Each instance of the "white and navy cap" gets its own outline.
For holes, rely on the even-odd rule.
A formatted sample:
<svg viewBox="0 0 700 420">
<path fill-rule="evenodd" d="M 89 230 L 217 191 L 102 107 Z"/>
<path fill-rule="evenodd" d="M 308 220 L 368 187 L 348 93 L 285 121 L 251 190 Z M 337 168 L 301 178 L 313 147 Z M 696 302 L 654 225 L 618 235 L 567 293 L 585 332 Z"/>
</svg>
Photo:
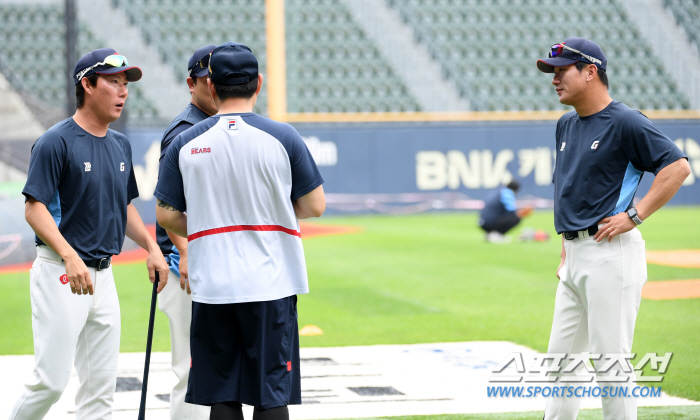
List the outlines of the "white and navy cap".
<svg viewBox="0 0 700 420">
<path fill-rule="evenodd" d="M 140 68 L 133 66 L 129 66 L 128 61 L 124 56 L 118 54 L 114 49 L 108 48 L 100 48 L 92 51 L 82 56 L 78 61 L 75 67 L 73 76 L 76 86 L 81 79 L 95 73 L 100 74 L 115 74 L 125 72 L 128 81 L 132 82 L 137 81 L 142 77 L 142 72 Z M 111 61 L 117 65 L 114 65 L 106 62 Z"/>
<path fill-rule="evenodd" d="M 560 43 L 553 45 L 550 50 L 548 58 L 537 60 L 537 66 L 540 71 L 547 73 L 554 73 L 554 67 L 565 67 L 582 61 L 587 63 L 596 65 L 600 69 L 605 71 L 607 66 L 607 60 L 600 46 L 595 42 L 579 37 L 571 37 Z"/>
</svg>

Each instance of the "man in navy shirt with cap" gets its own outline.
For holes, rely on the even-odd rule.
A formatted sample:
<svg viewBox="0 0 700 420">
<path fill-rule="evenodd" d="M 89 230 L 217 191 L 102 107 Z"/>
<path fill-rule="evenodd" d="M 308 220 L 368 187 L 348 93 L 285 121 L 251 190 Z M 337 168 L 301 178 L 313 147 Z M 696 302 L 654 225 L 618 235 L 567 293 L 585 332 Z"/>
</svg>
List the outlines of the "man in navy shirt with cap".
<svg viewBox="0 0 700 420">
<path fill-rule="evenodd" d="M 158 199 L 157 220 L 164 228 L 188 239 L 189 280 L 193 298 L 191 333 L 192 358 L 186 402 L 211 406 L 211 420 L 242 419 L 242 404 L 255 406 L 254 420 L 285 420 L 289 418 L 287 405 L 301 403 L 296 295 L 309 292 L 302 242 L 297 219 L 320 216 L 325 208 L 322 177 L 301 136 L 289 125 L 273 121 L 252 112 L 262 84 L 257 60 L 248 47 L 235 43 L 227 43 L 215 49 L 209 60 L 209 89 L 219 112 L 177 136 L 164 155 L 155 195 Z"/>
<path fill-rule="evenodd" d="M 172 368 L 178 380 L 170 395 L 170 416 L 172 420 L 181 419 L 186 420 L 209 419 L 210 411 L 208 407 L 185 403 L 190 364 L 190 328 L 192 308 L 192 300 L 187 279 L 187 240 L 169 232 L 156 223 L 157 241 L 170 266 L 169 281 L 158 298 L 159 309 L 169 317 L 171 341 L 171 354 Z M 207 86 L 209 56 L 217 45 L 207 45 L 196 50 L 189 60 L 188 65 L 189 76 L 186 80 L 191 94 L 191 102 L 170 124 L 166 130 L 161 141 L 161 163 L 166 152 L 175 137 L 192 126 L 218 112 Z"/>
<path fill-rule="evenodd" d="M 636 318 L 646 277 L 645 246 L 638 226 L 672 198 L 691 171 L 686 156 L 641 113 L 611 99 L 608 93 L 607 60 L 599 44 L 583 38 L 570 38 L 552 46 L 548 58 L 538 60 L 537 65 L 542 72 L 554 74 L 552 82 L 561 103 L 573 106 L 574 110 L 561 117 L 556 126 L 556 165 L 553 179 L 555 228 L 562 237 L 561 261 L 557 270 L 558 286 L 548 353 L 580 354 L 590 351 L 597 372 L 596 377 L 601 387 L 609 386 L 615 389 L 602 402 L 604 419 L 637 419 L 635 398 L 620 397 L 620 391 L 630 394 L 634 383 L 634 372 L 624 358 L 605 373 L 600 370 L 618 354 L 631 354 Z M 552 395 L 546 406 L 545 420 L 576 419 L 580 404 L 580 398 Z M 655 179 L 648 193 L 635 206 L 633 200 L 638 185 L 644 172 L 654 172 Z"/>
<path fill-rule="evenodd" d="M 110 419 L 116 379 L 120 334 L 120 311 L 111 265 L 111 257 L 120 253 L 125 234 L 149 252 L 147 266 L 150 279 L 154 282 L 156 270 L 160 275 L 159 292 L 167 282 L 168 267 L 156 242 L 151 238 L 131 200 L 138 196 L 132 163 L 132 148 L 125 135 L 109 129 L 109 124 L 119 118 L 128 95 L 127 82 L 140 80 L 142 73 L 138 67 L 129 66 L 127 59 L 111 49 L 102 48 L 84 55 L 77 63 L 74 72 L 77 106 L 74 116 L 56 124 L 37 140 L 32 151 L 27 182 L 22 193 L 26 196 L 26 219 L 36 234 L 37 257 L 30 272 L 30 286 L 35 362 L 34 377 L 14 406 L 10 419 L 35 420 L 43 418 L 54 403 L 58 401 L 69 380 L 73 361 L 80 383 L 76 397 L 76 418 L 83 420 Z"/>
</svg>

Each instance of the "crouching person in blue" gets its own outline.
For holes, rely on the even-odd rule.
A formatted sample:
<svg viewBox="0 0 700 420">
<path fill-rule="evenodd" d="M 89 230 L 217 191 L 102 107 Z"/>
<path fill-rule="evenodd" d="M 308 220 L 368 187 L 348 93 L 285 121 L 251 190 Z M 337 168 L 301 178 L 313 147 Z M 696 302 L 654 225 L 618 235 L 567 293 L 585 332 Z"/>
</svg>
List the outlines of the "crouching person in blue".
<svg viewBox="0 0 700 420">
<path fill-rule="evenodd" d="M 519 183 L 515 181 L 511 181 L 510 183 L 490 193 L 480 214 L 479 225 L 486 233 L 486 240 L 490 242 L 504 242 L 506 239 L 504 235 L 510 230 L 519 224 L 523 217 L 527 217 L 533 209 L 529 208 L 517 209 L 515 197 L 520 187 Z"/>
</svg>

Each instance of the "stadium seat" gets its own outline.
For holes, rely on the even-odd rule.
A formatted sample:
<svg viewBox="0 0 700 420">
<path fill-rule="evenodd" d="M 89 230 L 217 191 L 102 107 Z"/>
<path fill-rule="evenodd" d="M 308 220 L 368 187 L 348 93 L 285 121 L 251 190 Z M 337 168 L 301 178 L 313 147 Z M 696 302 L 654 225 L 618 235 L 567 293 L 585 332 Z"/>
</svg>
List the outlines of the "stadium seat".
<svg viewBox="0 0 700 420">
<path fill-rule="evenodd" d="M 442 74 L 456 85 L 459 94 L 471 103 L 473 109 L 494 110 L 521 109 L 562 109 L 550 84 L 551 77 L 536 71 L 535 60 L 545 55 L 550 45 L 574 34 L 600 41 L 610 60 L 609 76 L 614 97 L 635 107 L 641 104 L 668 109 L 683 109 L 689 106 L 688 97 L 674 83 L 617 1 L 584 0 L 573 2 L 562 0 L 387 0 L 442 69 Z M 419 111 L 420 107 L 403 82 L 339 0 L 286 0 L 288 112 L 322 110 L 326 112 L 388 110 Z M 185 77 L 183 66 L 193 50 L 209 42 L 220 43 L 233 40 L 250 45 L 259 60 L 262 74 L 266 73 L 266 38 L 264 1 L 254 0 L 111 0 L 111 4 L 123 12 L 178 76 Z M 65 51 L 63 32 L 63 11 L 61 2 L 24 2 L 18 0 L 0 3 L 0 60 L 5 63 L 27 63 L 6 76 L 15 85 L 58 109 L 63 109 L 66 80 L 57 81 L 33 76 L 37 63 L 62 61 Z M 663 0 L 694 43 L 700 39 L 700 6 L 697 1 Z M 129 117 L 132 124 L 152 124 L 172 117 L 158 115 L 155 107 L 139 94 L 136 83 L 130 96 Z M 81 52 L 104 45 L 81 24 L 78 43 Z M 264 84 L 255 111 L 267 115 L 267 84 Z M 201 13 L 200 10 L 217 10 L 217 13 Z"/>
<path fill-rule="evenodd" d="M 287 74 L 299 76 L 287 78 L 289 112 L 364 112 L 378 109 L 418 111 L 419 107 L 377 49 L 354 21 L 342 3 L 337 0 L 286 0 Z M 389 102 L 383 102 L 385 98 L 391 98 Z"/>
<path fill-rule="evenodd" d="M 535 62 L 546 55 L 549 46 L 574 34 L 596 40 L 609 53 L 610 73 L 618 75 L 610 83 L 624 83 L 627 77 L 645 84 L 644 91 L 634 95 L 623 89 L 616 91 L 616 99 L 626 102 L 631 106 L 642 104 L 646 106 L 658 105 L 666 108 L 683 109 L 689 101 L 671 82 L 660 60 L 654 55 L 620 5 L 613 1 L 584 0 L 577 2 L 562 0 L 389 0 L 388 4 L 395 8 L 406 24 L 412 27 L 418 41 L 426 46 L 435 60 L 443 67 L 443 74 L 458 85 L 461 95 L 471 102 L 473 108 L 481 110 L 540 109 L 562 109 L 549 84 L 550 78 L 537 73 Z M 682 12 L 683 16 L 694 16 L 695 28 L 700 14 L 700 5 L 693 10 Z M 547 85 L 542 89 L 523 89 L 520 81 Z M 506 93 L 501 84 L 521 86 L 517 92 Z M 650 100 L 662 93 L 669 103 Z M 666 4 L 678 4 L 683 0 L 664 0 Z M 467 72 L 460 69 L 479 67 L 477 71 Z M 497 84 L 489 83 L 493 79 L 499 79 Z"/>
</svg>

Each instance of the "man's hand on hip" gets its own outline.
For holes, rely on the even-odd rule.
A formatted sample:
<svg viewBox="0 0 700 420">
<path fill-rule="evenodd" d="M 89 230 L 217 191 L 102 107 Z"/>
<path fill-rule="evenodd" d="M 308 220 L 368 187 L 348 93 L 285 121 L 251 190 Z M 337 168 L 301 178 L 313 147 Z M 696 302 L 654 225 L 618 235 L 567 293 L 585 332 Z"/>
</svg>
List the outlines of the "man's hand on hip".
<svg viewBox="0 0 700 420">
<path fill-rule="evenodd" d="M 594 237 L 597 243 L 607 237 L 609 242 L 611 242 L 612 238 L 618 235 L 629 231 L 635 228 L 636 224 L 630 218 L 626 212 L 622 212 L 614 216 L 605 218 L 600 221 L 599 224 L 605 224 L 598 231 Z"/>
</svg>

